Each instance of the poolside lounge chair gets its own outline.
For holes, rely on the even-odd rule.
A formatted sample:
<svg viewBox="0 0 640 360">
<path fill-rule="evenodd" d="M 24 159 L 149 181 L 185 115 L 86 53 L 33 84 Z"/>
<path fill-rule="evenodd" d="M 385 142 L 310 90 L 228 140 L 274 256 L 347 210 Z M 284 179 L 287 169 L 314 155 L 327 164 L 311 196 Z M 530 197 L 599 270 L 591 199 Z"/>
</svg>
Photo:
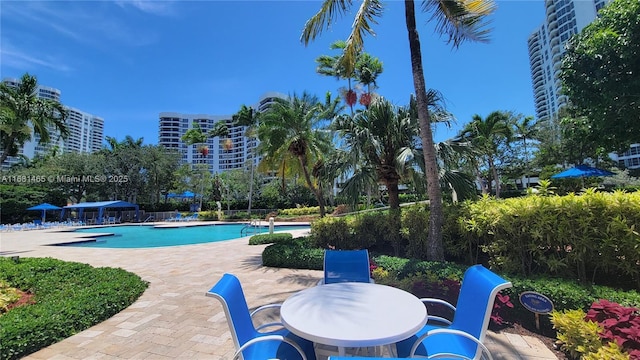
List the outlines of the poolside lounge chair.
<svg viewBox="0 0 640 360">
<path fill-rule="evenodd" d="M 325 250 L 324 257 L 324 277 L 319 284 L 326 284 L 342 282 L 374 282 L 370 275 L 370 266 L 368 250 Z"/>
<path fill-rule="evenodd" d="M 181 221 L 182 219 L 182 214 L 178 212 L 177 212 L 175 216 L 171 218 L 166 219 L 166 221 L 174 222 L 175 221 Z"/>
<path fill-rule="evenodd" d="M 450 358 L 479 359 L 488 352 L 483 344 L 487 332 L 495 298 L 499 291 L 511 287 L 511 283 L 481 265 L 474 265 L 467 269 L 463 278 L 460 292 L 456 307 L 440 299 L 421 299 L 425 304 L 432 303 L 443 305 L 454 311 L 452 322 L 443 317 L 429 315 L 429 322 L 417 334 L 396 344 L 397 352 L 399 357 L 411 357 L 415 355 L 422 356 L 440 354 L 454 354 Z M 433 324 L 434 320 L 439 324 Z"/>
<path fill-rule="evenodd" d="M 196 212 L 189 216 L 184 217 L 180 220 L 183 221 L 196 221 L 198 218 L 198 213 Z"/>
<path fill-rule="evenodd" d="M 260 360 L 276 358 L 283 360 L 315 360 L 315 354 L 312 342 L 296 336 L 284 329 L 268 332 L 258 331 L 269 327 L 281 325 L 280 323 L 272 323 L 264 324 L 255 329 L 252 319 L 253 315 L 265 309 L 279 307 L 279 304 L 274 304 L 262 306 L 250 313 L 246 301 L 241 285 L 237 277 L 227 273 L 205 294 L 219 300 L 224 310 L 236 350 L 233 359 L 241 358 L 245 360 Z"/>
</svg>

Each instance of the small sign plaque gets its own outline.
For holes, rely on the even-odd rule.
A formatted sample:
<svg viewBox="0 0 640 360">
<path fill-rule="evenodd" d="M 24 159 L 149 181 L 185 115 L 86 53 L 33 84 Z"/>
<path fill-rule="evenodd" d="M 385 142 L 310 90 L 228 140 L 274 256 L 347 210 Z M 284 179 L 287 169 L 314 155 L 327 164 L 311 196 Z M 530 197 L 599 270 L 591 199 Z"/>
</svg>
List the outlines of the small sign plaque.
<svg viewBox="0 0 640 360">
<path fill-rule="evenodd" d="M 554 308 L 552 301 L 547 297 L 539 293 L 531 291 L 527 291 L 522 293 L 521 292 L 519 299 L 521 303 L 526 309 L 537 314 L 548 314 L 552 312 Z"/>
</svg>

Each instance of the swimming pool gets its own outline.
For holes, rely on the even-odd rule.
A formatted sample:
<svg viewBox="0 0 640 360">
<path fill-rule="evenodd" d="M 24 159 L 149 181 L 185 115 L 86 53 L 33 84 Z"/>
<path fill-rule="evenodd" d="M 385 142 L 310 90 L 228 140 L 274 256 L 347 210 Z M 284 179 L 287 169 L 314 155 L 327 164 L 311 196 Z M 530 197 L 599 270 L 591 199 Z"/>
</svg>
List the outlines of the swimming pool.
<svg viewBox="0 0 640 360">
<path fill-rule="evenodd" d="M 269 233 L 268 225 L 251 229 L 248 235 L 240 232 L 247 224 L 218 224 L 216 225 L 204 225 L 184 227 L 177 227 L 131 226 L 117 226 L 81 229 L 76 230 L 75 233 L 96 234 L 113 234 L 88 239 L 84 241 L 60 244 L 64 246 L 111 248 L 143 248 L 188 245 L 223 241 L 261 233 Z M 274 227 L 274 231 L 301 230 L 309 229 L 309 225 L 279 225 Z"/>
</svg>

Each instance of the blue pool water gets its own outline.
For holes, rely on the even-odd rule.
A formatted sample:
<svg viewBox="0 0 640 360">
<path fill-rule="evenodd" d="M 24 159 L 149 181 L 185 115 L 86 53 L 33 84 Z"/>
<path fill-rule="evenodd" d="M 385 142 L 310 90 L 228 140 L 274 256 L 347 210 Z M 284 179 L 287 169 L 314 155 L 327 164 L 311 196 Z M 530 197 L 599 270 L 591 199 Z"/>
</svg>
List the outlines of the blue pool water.
<svg viewBox="0 0 640 360">
<path fill-rule="evenodd" d="M 248 234 L 240 232 L 246 224 L 220 224 L 216 225 L 208 225 L 172 228 L 159 228 L 151 226 L 118 226 L 82 229 L 75 230 L 79 233 L 86 233 L 89 238 L 87 241 L 60 244 L 66 246 L 94 247 L 107 248 L 143 248 L 185 245 L 216 242 L 238 238 L 259 233 L 265 233 L 269 230 L 267 226 L 258 227 L 255 232 L 253 227 Z M 286 226 L 275 226 L 273 231 L 302 230 L 309 229 L 309 226 L 301 225 L 288 225 Z M 91 238 L 91 234 L 105 234 L 105 233 L 114 235 Z"/>
</svg>

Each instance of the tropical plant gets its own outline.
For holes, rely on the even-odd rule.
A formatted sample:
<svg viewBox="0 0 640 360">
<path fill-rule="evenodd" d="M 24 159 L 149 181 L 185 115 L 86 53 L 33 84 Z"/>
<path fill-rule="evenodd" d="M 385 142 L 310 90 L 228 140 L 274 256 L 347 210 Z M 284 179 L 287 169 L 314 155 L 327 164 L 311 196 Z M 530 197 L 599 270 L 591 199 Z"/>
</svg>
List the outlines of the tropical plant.
<svg viewBox="0 0 640 360">
<path fill-rule="evenodd" d="M 444 260 L 444 251 L 442 239 L 443 210 L 442 205 L 442 195 L 438 179 L 438 168 L 431 126 L 432 122 L 428 109 L 427 89 L 422 64 L 422 57 L 416 22 L 414 0 L 405 0 L 405 18 L 408 35 L 414 85 L 418 108 L 421 140 L 424 151 L 428 192 L 431 208 L 429 226 L 430 235 L 428 245 L 429 260 Z M 487 41 L 487 33 L 485 17 L 494 11 L 494 3 L 489 0 L 433 0 L 423 2 L 423 11 L 432 13 L 432 20 L 436 20 L 436 32 L 442 35 L 448 35 L 448 41 L 456 48 L 465 40 Z M 362 52 L 365 35 L 374 33 L 372 25 L 383 13 L 383 2 L 379 0 L 370 0 L 362 2 L 355 16 L 351 31 L 339 62 L 348 73 L 355 67 L 358 54 Z M 319 11 L 306 22 L 300 40 L 306 45 L 351 8 L 353 2 L 340 0 L 324 0 Z"/>
<path fill-rule="evenodd" d="M 529 163 L 530 157 L 530 150 L 527 145 L 527 141 L 531 142 L 531 141 L 536 139 L 539 130 L 538 129 L 537 124 L 532 116 L 526 116 L 520 120 L 516 117 L 512 117 L 514 120 L 513 125 L 513 133 L 517 139 L 521 140 L 524 149 L 523 153 L 524 157 L 524 172 L 526 179 L 526 187 L 529 188 L 530 167 Z"/>
<path fill-rule="evenodd" d="M 396 107 L 388 100 L 382 97 L 378 97 L 373 100 L 368 109 L 357 111 L 353 117 L 346 115 L 337 118 L 332 126 L 342 138 L 344 144 L 344 148 L 339 162 L 343 164 L 342 173 L 350 173 L 350 177 L 344 184 L 343 192 L 352 202 L 352 206 L 357 203 L 364 184 L 374 181 L 385 185 L 388 192 L 390 209 L 396 209 L 400 207 L 398 186 L 402 178 L 408 175 L 408 169 L 416 158 L 415 154 L 416 146 L 414 139 L 418 134 L 417 119 L 412 119 L 410 112 L 407 108 Z"/>
<path fill-rule="evenodd" d="M 261 116 L 261 122 L 258 127 L 257 134 L 260 141 L 259 148 L 261 153 L 265 154 L 265 159 L 273 164 L 280 163 L 286 159 L 293 157 L 298 161 L 300 171 L 304 177 L 306 184 L 314 193 L 320 207 L 320 215 L 325 216 L 325 201 L 322 189 L 318 185 L 318 179 L 313 180 L 311 168 L 319 161 L 323 159 L 324 155 L 333 148 L 330 135 L 318 126 L 332 115 L 327 112 L 322 103 L 315 97 L 305 92 L 300 96 L 295 94 L 287 99 L 277 99 Z"/>
<path fill-rule="evenodd" d="M 53 135 L 58 134 L 64 138 L 69 134 L 65 122 L 67 113 L 62 104 L 55 100 L 38 98 L 38 85 L 36 77 L 25 73 L 15 88 L 4 82 L 0 83 L 0 141 L 1 145 L 0 164 L 4 163 L 8 157 L 17 155 L 21 146 L 27 141 L 31 140 L 34 134 L 40 144 L 50 143 Z"/>
<path fill-rule="evenodd" d="M 499 154 L 499 147 L 509 141 L 512 135 L 511 129 L 508 122 L 510 115 L 507 113 L 499 111 L 491 112 L 484 120 L 479 114 L 474 115 L 471 122 L 466 125 L 461 132 L 460 137 L 469 142 L 482 157 L 492 175 L 495 186 L 495 191 L 496 197 L 500 198 L 500 178 L 497 167 L 496 160 Z M 476 169 L 478 175 L 481 169 Z M 483 193 L 487 192 L 483 186 Z"/>
</svg>

